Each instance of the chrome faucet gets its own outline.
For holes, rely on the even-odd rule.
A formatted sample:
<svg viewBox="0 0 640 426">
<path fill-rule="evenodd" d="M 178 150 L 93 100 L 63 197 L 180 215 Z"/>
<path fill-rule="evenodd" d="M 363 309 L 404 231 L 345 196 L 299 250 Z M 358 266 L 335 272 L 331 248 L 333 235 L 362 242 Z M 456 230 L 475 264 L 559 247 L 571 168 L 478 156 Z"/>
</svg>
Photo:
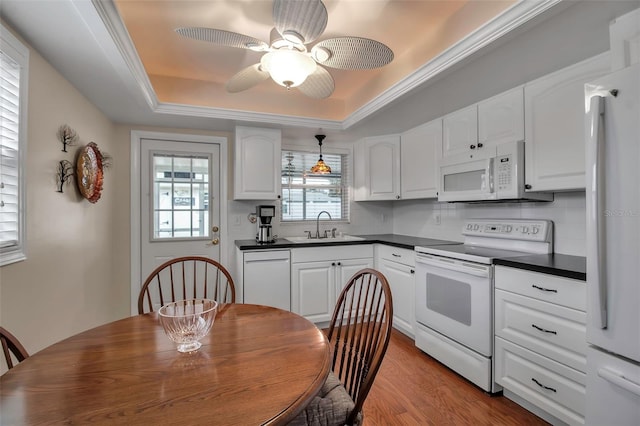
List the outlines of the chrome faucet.
<svg viewBox="0 0 640 426">
<path fill-rule="evenodd" d="M 329 216 L 329 220 L 332 220 L 330 213 L 326 211 L 321 211 L 318 215 L 316 221 L 316 238 L 318 239 L 322 238 L 320 237 L 319 228 L 319 219 L 322 214 L 325 213 Z M 326 238 L 326 234 L 325 232 L 325 236 Z"/>
</svg>

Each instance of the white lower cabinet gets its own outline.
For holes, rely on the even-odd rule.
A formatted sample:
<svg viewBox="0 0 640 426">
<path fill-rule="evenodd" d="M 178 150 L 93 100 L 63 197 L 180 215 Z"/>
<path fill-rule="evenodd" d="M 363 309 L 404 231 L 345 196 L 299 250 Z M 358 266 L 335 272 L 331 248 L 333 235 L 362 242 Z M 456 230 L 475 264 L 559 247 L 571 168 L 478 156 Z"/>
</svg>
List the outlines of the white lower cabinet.
<svg viewBox="0 0 640 426">
<path fill-rule="evenodd" d="M 586 315 L 585 310 L 586 282 L 501 266 L 495 266 L 495 381 L 507 390 L 554 417 L 568 424 L 584 424 L 586 393 Z"/>
<path fill-rule="evenodd" d="M 290 255 L 289 250 L 258 250 L 251 252 L 243 252 L 243 259 L 242 278 L 243 296 L 243 303 L 257 304 L 275 307 L 286 310 L 290 310 Z"/>
<path fill-rule="evenodd" d="M 373 245 L 355 245 L 353 246 L 342 246 L 297 248 L 292 250 L 291 283 L 291 305 L 292 311 L 301 315 L 315 323 L 321 323 L 328 322 L 331 318 L 335 305 L 338 296 L 351 277 L 359 270 L 373 267 Z"/>
<path fill-rule="evenodd" d="M 414 328 L 415 318 L 415 297 L 414 293 L 415 283 L 415 253 L 411 250 L 383 245 L 377 245 L 376 268 L 386 277 L 390 287 L 392 295 L 393 307 L 393 327 L 413 338 L 415 334 Z"/>
</svg>

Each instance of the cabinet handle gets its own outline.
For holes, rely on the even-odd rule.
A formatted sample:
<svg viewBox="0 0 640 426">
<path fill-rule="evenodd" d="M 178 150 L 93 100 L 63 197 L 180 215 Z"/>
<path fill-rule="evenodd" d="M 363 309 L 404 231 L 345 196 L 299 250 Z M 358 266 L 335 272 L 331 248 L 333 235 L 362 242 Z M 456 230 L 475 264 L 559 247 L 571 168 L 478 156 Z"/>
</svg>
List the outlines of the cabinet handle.
<svg viewBox="0 0 640 426">
<path fill-rule="evenodd" d="M 337 265 L 340 266 L 341 266 L 341 262 L 338 262 Z"/>
<path fill-rule="evenodd" d="M 550 390 L 554 392 L 557 392 L 557 390 L 551 387 L 546 386 L 542 384 L 537 380 L 534 378 L 530 379 L 539 386 L 547 390 Z"/>
<path fill-rule="evenodd" d="M 559 291 L 556 289 L 550 289 L 538 286 L 534 284 L 533 283 L 532 287 L 538 290 L 546 292 L 551 292 L 556 293 Z"/>
<path fill-rule="evenodd" d="M 400 199 L 401 198 L 400 195 L 396 195 L 396 199 Z"/>
<path fill-rule="evenodd" d="M 401 257 L 401 255 L 394 253 L 392 253 L 392 256 L 397 257 Z"/>
<path fill-rule="evenodd" d="M 476 145 L 470 145 L 470 149 L 473 149 L 471 150 L 476 149 Z"/>
<path fill-rule="evenodd" d="M 552 334 L 557 335 L 557 332 L 552 330 L 548 330 L 540 327 L 534 324 L 532 324 L 532 327 L 538 330 L 543 332 Z"/>
<path fill-rule="evenodd" d="M 525 184 L 525 189 L 532 189 L 532 186 L 529 184 Z"/>
<path fill-rule="evenodd" d="M 332 261 L 331 266 L 336 266 L 336 264 L 337 263 L 333 262 Z"/>
<path fill-rule="evenodd" d="M 415 274 L 415 270 L 413 269 L 411 269 L 410 272 L 411 274 Z"/>
<path fill-rule="evenodd" d="M 483 147 L 483 143 L 479 142 L 477 145 L 478 148 L 482 148 Z"/>
</svg>

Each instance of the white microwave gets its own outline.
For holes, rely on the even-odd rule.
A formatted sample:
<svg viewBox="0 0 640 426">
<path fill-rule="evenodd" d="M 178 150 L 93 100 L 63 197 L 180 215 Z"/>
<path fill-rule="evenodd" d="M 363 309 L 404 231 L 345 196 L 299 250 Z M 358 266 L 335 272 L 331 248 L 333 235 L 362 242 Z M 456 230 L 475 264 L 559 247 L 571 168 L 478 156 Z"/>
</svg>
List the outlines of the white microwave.
<svg viewBox="0 0 640 426">
<path fill-rule="evenodd" d="M 440 189 L 438 193 L 438 201 L 457 202 L 490 201 L 553 201 L 553 193 L 525 192 L 524 173 L 524 141 L 514 141 L 484 148 L 480 151 L 475 151 L 471 154 L 465 154 L 443 159 L 440 165 Z"/>
</svg>

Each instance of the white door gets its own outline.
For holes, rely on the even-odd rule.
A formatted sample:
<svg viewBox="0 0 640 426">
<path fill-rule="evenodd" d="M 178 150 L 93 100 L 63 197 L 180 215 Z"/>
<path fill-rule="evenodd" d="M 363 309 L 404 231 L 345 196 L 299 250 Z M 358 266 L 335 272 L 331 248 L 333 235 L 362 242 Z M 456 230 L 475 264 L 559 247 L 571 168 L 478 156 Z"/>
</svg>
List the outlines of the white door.
<svg viewBox="0 0 640 426">
<path fill-rule="evenodd" d="M 140 285 L 157 266 L 170 259 L 183 256 L 198 255 L 220 260 L 219 232 L 220 226 L 220 145 L 213 143 L 190 143 L 179 141 L 152 139 L 140 139 Z"/>
</svg>

